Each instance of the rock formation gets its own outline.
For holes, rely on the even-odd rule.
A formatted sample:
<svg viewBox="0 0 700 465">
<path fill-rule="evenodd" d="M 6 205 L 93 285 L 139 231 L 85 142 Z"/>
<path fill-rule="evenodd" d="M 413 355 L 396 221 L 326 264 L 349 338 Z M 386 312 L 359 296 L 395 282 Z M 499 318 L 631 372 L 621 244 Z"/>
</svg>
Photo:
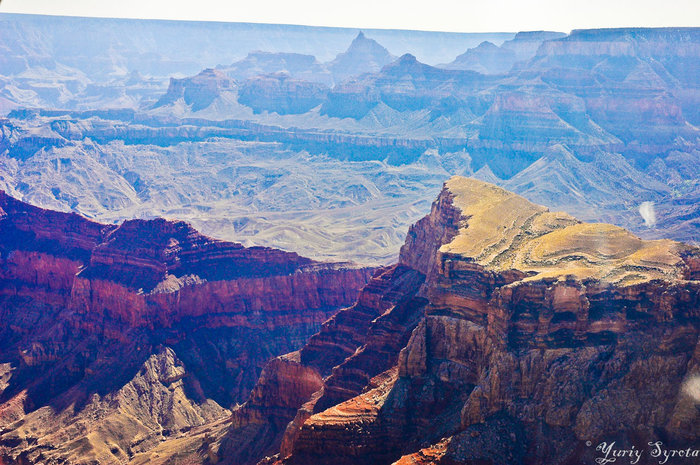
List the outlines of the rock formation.
<svg viewBox="0 0 700 465">
<path fill-rule="evenodd" d="M 464 54 L 460 55 L 452 62 L 441 67 L 447 69 L 458 69 L 475 71 L 484 74 L 503 74 L 508 72 L 516 61 L 516 55 L 513 51 L 503 47 L 499 47 L 490 42 L 485 41 L 475 48 L 467 50 Z"/>
<path fill-rule="evenodd" d="M 79 216 L 32 207 L 0 192 L 0 380 L 0 457 L 12 463 L 58 462 L 83 463 L 120 463 L 152 449 L 164 439 L 224 418 L 228 407 L 247 398 L 267 360 L 299 348 L 327 318 L 352 302 L 373 271 L 346 263 L 321 263 L 288 252 L 219 241 L 203 236 L 186 223 L 160 219 L 127 221 L 119 225 L 98 224 Z"/>
<path fill-rule="evenodd" d="M 388 64 L 396 58 L 387 51 L 387 49 L 374 40 L 365 36 L 364 32 L 359 32 L 346 51 L 340 54 L 332 61 L 327 65 L 333 76 L 336 83 L 339 83 L 352 76 L 379 71 L 383 66 Z"/>
<path fill-rule="evenodd" d="M 549 40 L 560 39 L 566 36 L 564 33 L 551 31 L 525 31 L 517 33 L 513 39 L 505 41 L 500 47 L 504 49 L 514 51 L 516 62 L 529 60 L 535 56 L 538 49 L 543 42 Z"/>
<path fill-rule="evenodd" d="M 249 79 L 243 83 L 239 91 L 238 101 L 250 107 L 256 112 L 266 111 L 281 114 L 302 114 L 321 104 L 324 100 L 329 88 L 323 84 L 294 79 L 284 73 L 261 76 Z"/>
<path fill-rule="evenodd" d="M 517 33 L 513 39 L 505 41 L 500 47 L 488 41 L 484 41 L 476 47 L 469 49 L 464 53 L 456 57 L 454 61 L 438 66 L 447 69 L 458 69 L 475 71 L 485 74 L 497 74 L 508 73 L 516 65 L 522 67 L 525 63 L 536 55 L 538 49 L 544 41 L 564 38 L 566 34 L 557 32 L 545 31 L 526 31 Z"/>
<path fill-rule="evenodd" d="M 255 51 L 248 54 L 244 59 L 227 66 L 220 67 L 219 69 L 235 80 L 241 82 L 258 76 L 282 73 L 288 74 L 291 78 L 312 82 L 318 82 L 328 85 L 332 85 L 332 76 L 325 66 L 317 60 L 315 56 L 296 53 L 278 53 Z"/>
<path fill-rule="evenodd" d="M 190 107 L 194 112 L 208 107 L 225 92 L 232 92 L 235 88 L 235 82 L 220 71 L 215 69 L 206 69 L 195 76 L 189 78 L 179 79 L 171 78 L 167 92 L 158 100 L 154 106 L 155 108 L 174 103 L 180 100 Z"/>
<path fill-rule="evenodd" d="M 1 208 L 4 330 L 0 371 L 2 394 L 0 449 L 6 461 L 68 460 L 72 463 L 131 463 L 326 464 L 569 464 L 598 457 L 594 445 L 604 441 L 642 448 L 656 439 L 680 449 L 697 443 L 700 420 L 695 385 L 700 374 L 700 248 L 668 240 L 644 241 L 616 226 L 582 222 L 565 213 L 553 212 L 493 185 L 457 176 L 448 181 L 428 215 L 409 230 L 398 264 L 377 270 L 352 305 L 329 318 L 311 339 L 308 331 L 355 295 L 369 271 L 316 262 L 289 253 L 210 240 L 181 222 L 135 220 L 119 225 L 101 225 L 76 216 L 33 208 L 3 194 Z M 222 407 L 248 398 L 230 412 Z"/>
<path fill-rule="evenodd" d="M 647 442 L 662 440 L 671 447 L 684 448 L 697 445 L 700 422 L 699 400 L 691 387 L 700 376 L 698 358 L 700 327 L 700 249 L 670 240 L 643 241 L 618 226 L 581 222 L 563 212 L 552 212 L 491 184 L 456 176 L 447 182 L 430 213 L 410 230 L 397 267 L 378 273 L 361 294 L 357 304 L 333 317 L 292 361 L 271 363 L 266 369 L 287 372 L 286 363 L 298 363 L 322 377 L 323 387 L 305 399 L 292 396 L 300 407 L 279 440 L 279 453 L 260 463 L 397 464 L 570 464 L 597 457 L 595 445 L 607 440 L 648 450 Z M 261 406 L 259 396 L 251 398 L 234 414 L 234 418 L 276 408 Z M 230 460 L 230 450 L 220 448 L 220 460 Z M 310 392 L 320 379 L 314 375 L 305 389 Z M 367 305 L 379 310 L 367 313 L 357 311 Z M 412 274 L 415 278 L 411 286 L 400 285 Z M 269 373 L 256 389 L 264 392 Z"/>
<path fill-rule="evenodd" d="M 700 223 L 695 208 L 700 190 L 698 156 L 700 92 L 698 77 L 700 32 L 698 28 L 578 30 L 566 35 L 538 31 L 521 33 L 499 47 L 484 45 L 467 54 L 479 58 L 512 54 L 516 62 L 504 75 L 430 66 L 409 53 L 383 63 L 385 55 L 368 37 L 358 38 L 348 52 L 360 60 L 352 66 L 353 75 L 333 83 L 328 66 L 310 55 L 254 52 L 233 67 L 208 70 L 190 78 L 175 78 L 170 92 L 160 91 L 161 106 L 146 75 L 123 78 L 150 89 L 138 106 L 104 104 L 95 96 L 91 111 L 43 109 L 28 94 L 25 104 L 0 121 L 0 189 L 42 207 L 74 211 L 107 223 L 138 216 L 170 216 L 188 220 L 205 233 L 234 240 L 294 250 L 312 258 L 388 265 L 395 262 L 407 228 L 420 218 L 448 176 L 471 175 L 492 182 L 536 202 L 587 220 L 620 225 L 647 239 L 665 238 L 698 243 Z M 654 205 L 657 222 L 645 224 L 638 208 L 644 201 Z"/>
</svg>

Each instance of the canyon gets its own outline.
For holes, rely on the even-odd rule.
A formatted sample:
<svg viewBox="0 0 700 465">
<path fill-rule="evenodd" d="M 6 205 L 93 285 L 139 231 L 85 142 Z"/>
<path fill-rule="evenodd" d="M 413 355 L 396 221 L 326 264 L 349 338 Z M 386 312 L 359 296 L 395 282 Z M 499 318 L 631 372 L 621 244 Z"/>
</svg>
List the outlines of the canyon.
<svg viewBox="0 0 700 465">
<path fill-rule="evenodd" d="M 71 214 L 45 211 L 3 196 L 3 321 L 9 321 L 4 336 L 1 451 L 9 463 L 68 463 L 379 464 L 570 464 L 597 458 L 593 445 L 605 441 L 639 448 L 658 439 L 678 449 L 696 445 L 700 415 L 696 385 L 700 375 L 700 248 L 671 240 L 643 240 L 615 225 L 582 222 L 563 212 L 551 211 L 494 185 L 471 178 L 453 177 L 444 184 L 428 215 L 410 227 L 396 264 L 375 269 L 317 262 L 281 251 L 248 248 L 203 237 L 183 222 L 133 220 L 118 226 L 98 224 Z"/>
<path fill-rule="evenodd" d="M 333 60 L 298 51 L 252 51 L 234 63 L 208 66 L 190 76 L 160 77 L 159 86 L 124 79 L 151 90 L 127 104 L 98 99 L 87 105 L 33 101 L 29 93 L 13 93 L 15 104 L 0 121 L 0 188 L 20 199 L 47 208 L 75 212 L 109 224 L 127 219 L 161 217 L 187 220 L 207 235 L 244 244 L 280 248 L 316 259 L 386 265 L 396 262 L 407 228 L 420 218 L 449 175 L 473 176 L 585 220 L 613 223 L 648 239 L 668 238 L 698 243 L 698 77 L 700 33 L 694 28 L 629 29 L 577 30 L 570 33 L 522 32 L 501 41 L 483 41 L 447 64 L 426 64 L 417 55 L 397 53 L 379 43 L 377 31 L 359 32 Z M 654 206 L 654 221 L 646 221 L 638 211 L 642 204 Z M 133 86 L 114 83 L 121 93 Z"/>
<path fill-rule="evenodd" d="M 119 225 L 98 224 L 76 215 L 39 209 L 0 193 L 0 315 L 3 323 L 0 332 L 3 381 L 0 396 L 0 456 L 14 463 L 41 462 L 118 463 L 171 435 L 226 417 L 231 406 L 246 400 L 268 359 L 297 349 L 331 316 L 352 302 L 374 270 L 349 263 L 323 263 L 278 250 L 217 241 L 202 235 L 186 223 L 160 219 L 126 221 Z"/>
<path fill-rule="evenodd" d="M 0 464 L 305 465 L 580 465 L 601 459 L 600 443 L 641 451 L 660 440 L 667 449 L 697 448 L 700 425 L 700 37 L 699 28 L 634 28 L 470 34 L 272 25 L 0 15 Z M 659 463 L 646 453 L 640 464 Z"/>
</svg>

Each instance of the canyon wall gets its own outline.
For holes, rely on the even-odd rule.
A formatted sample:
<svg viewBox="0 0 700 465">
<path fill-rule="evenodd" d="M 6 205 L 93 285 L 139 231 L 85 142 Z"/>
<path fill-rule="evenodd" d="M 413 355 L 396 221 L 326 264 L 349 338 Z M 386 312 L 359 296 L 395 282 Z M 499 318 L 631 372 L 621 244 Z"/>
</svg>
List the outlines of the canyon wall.
<svg viewBox="0 0 700 465">
<path fill-rule="evenodd" d="M 582 222 L 565 213 L 551 211 L 493 185 L 456 176 L 448 181 L 426 217 L 410 228 L 397 265 L 374 270 L 317 262 L 290 253 L 215 241 L 201 235 L 184 222 L 133 220 L 120 225 L 101 225 L 70 214 L 48 212 L 2 196 L 3 315 L 10 319 L 3 345 L 0 452 L 9 463 L 66 460 L 72 463 L 113 463 L 334 464 L 570 464 L 598 458 L 594 445 L 604 441 L 642 448 L 657 439 L 674 448 L 693 447 L 700 427 L 695 386 L 700 375 L 698 353 L 700 329 L 700 249 L 670 240 L 645 241 L 616 226 Z M 61 234 L 51 234 L 50 225 L 60 225 Z"/>
<path fill-rule="evenodd" d="M 428 216 L 412 227 L 401 253 L 400 266 L 374 278 L 361 294 L 356 308 L 378 285 L 394 287 L 408 271 L 422 278 L 379 317 L 356 317 L 354 327 L 367 329 L 364 338 L 329 322 L 302 350 L 298 362 L 323 378 L 323 387 L 306 399 L 279 439 L 279 451 L 259 463 L 406 464 L 571 464 L 597 458 L 595 446 L 604 440 L 648 450 L 647 442 L 662 440 L 668 447 L 685 448 L 697 444 L 700 421 L 693 386 L 697 383 L 700 319 L 699 248 L 667 240 L 643 241 L 619 227 L 581 222 L 564 213 L 553 212 L 490 184 L 457 176 L 448 181 Z M 253 399 L 234 412 L 234 418 L 252 407 Z M 223 448 L 219 458 L 226 463 L 236 463 Z M 333 318 L 338 322 L 352 307 Z M 316 375 L 308 393 L 320 382 Z M 315 354 L 336 354 L 324 359 Z"/>
<path fill-rule="evenodd" d="M 217 241 L 202 235 L 185 223 L 160 219 L 127 221 L 119 225 L 102 225 L 78 216 L 35 208 L 0 192 L 0 315 L 2 319 L 0 353 L 3 375 L 0 396 L 0 453 L 9 461 L 69 460 L 73 463 L 120 463 L 126 458 L 153 448 L 167 436 L 226 417 L 229 407 L 247 398 L 268 359 L 300 348 L 322 323 L 343 307 L 351 304 L 374 270 L 347 263 L 323 263 L 278 250 Z"/>
</svg>

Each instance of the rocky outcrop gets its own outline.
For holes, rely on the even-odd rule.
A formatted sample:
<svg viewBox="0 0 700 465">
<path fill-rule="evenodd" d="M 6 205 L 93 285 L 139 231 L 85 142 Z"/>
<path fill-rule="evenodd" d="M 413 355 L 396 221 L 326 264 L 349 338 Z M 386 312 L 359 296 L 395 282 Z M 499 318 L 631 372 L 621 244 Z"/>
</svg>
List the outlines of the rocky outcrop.
<svg viewBox="0 0 700 465">
<path fill-rule="evenodd" d="M 320 331 L 309 340 L 300 351 L 274 360 L 267 364 L 250 397 L 239 409 L 234 411 L 231 429 L 218 447 L 218 459 L 226 463 L 255 463 L 266 455 L 291 448 L 305 420 L 315 412 L 359 394 L 371 378 L 395 365 L 399 350 L 405 344 L 421 313 L 423 302 L 415 297 L 424 279 L 424 274 L 405 266 L 398 265 L 378 271 L 363 290 L 354 305 L 339 312 L 323 324 Z M 276 392 L 274 396 L 257 393 Z M 280 409 L 279 402 L 284 402 L 284 408 Z"/>
<path fill-rule="evenodd" d="M 374 40 L 365 36 L 363 32 L 359 32 L 346 51 L 340 54 L 326 66 L 332 72 L 335 83 L 339 83 L 350 77 L 378 71 L 385 65 L 393 61 L 395 57 L 389 53 L 387 49 Z"/>
<path fill-rule="evenodd" d="M 0 449 L 9 449 L 5 456 L 13 463 L 61 462 L 76 463 L 122 463 L 134 455 L 148 450 L 158 444 L 163 438 L 190 428 L 208 423 L 227 414 L 226 410 L 210 399 L 205 399 L 199 387 L 171 348 L 162 348 L 147 359 L 133 378 L 118 390 L 105 394 L 94 393 L 81 408 L 67 408 L 57 411 L 54 406 L 44 406 L 27 413 L 16 423 L 5 423 Z M 79 397 L 76 390 L 70 390 L 60 397 L 56 402 L 69 403 Z"/>
<path fill-rule="evenodd" d="M 517 33 L 513 39 L 505 41 L 501 46 L 502 49 L 511 50 L 515 55 L 515 60 L 518 62 L 528 60 L 535 56 L 540 45 L 545 41 L 563 38 L 567 35 L 561 32 L 547 31 L 523 31 Z"/>
<path fill-rule="evenodd" d="M 189 78 L 179 79 L 171 78 L 167 92 L 158 100 L 154 106 L 155 108 L 174 103 L 180 100 L 191 107 L 192 111 L 197 111 L 205 108 L 209 106 L 224 92 L 229 92 L 235 89 L 235 82 L 220 71 L 215 69 L 206 69 L 195 76 Z"/>
<path fill-rule="evenodd" d="M 302 114 L 319 105 L 324 101 L 329 88 L 323 84 L 290 78 L 289 74 L 279 73 L 270 75 L 260 76 L 246 80 L 240 87 L 238 98 L 239 102 L 250 107 L 257 113 L 264 111 L 281 114 Z"/>
<path fill-rule="evenodd" d="M 484 41 L 477 47 L 468 50 L 463 54 L 456 57 L 454 61 L 448 64 L 441 66 L 446 69 L 454 69 L 469 70 L 485 74 L 503 74 L 508 72 L 516 61 L 516 57 L 515 52 L 509 49 L 497 46 L 490 42 Z"/>
<path fill-rule="evenodd" d="M 696 272 L 700 249 L 672 241 L 642 241 L 621 228 L 603 224 L 582 223 L 568 215 L 551 211 L 492 185 L 464 178 L 452 178 L 434 205 L 431 214 L 414 228 L 401 257 L 422 246 L 419 236 L 433 242 L 434 272 L 429 271 L 420 293 L 426 300 L 421 319 L 399 356 L 395 368 L 367 382 L 360 394 L 308 417 L 279 458 L 284 463 L 410 464 L 415 463 L 455 464 L 498 463 L 567 464 L 598 457 L 593 445 L 614 440 L 648 450 L 647 442 L 661 440 L 677 448 L 693 446 L 698 439 L 698 399 L 689 388 L 698 376 L 696 359 L 700 332 L 700 288 Z M 457 217 L 456 232 L 437 241 L 421 231 L 432 219 Z M 364 353 L 380 352 L 366 345 Z"/>
<path fill-rule="evenodd" d="M 315 56 L 296 53 L 277 53 L 261 51 L 255 51 L 249 53 L 244 59 L 227 66 L 218 68 L 236 81 L 242 82 L 254 77 L 281 73 L 285 73 L 295 79 L 312 82 L 318 82 L 328 85 L 333 85 L 332 76 L 324 64 L 318 62 Z"/>
<path fill-rule="evenodd" d="M 267 360 L 300 348 L 325 320 L 353 301 L 373 270 L 346 263 L 321 263 L 279 250 L 257 247 L 250 248 L 205 237 L 185 223 L 162 220 L 135 220 L 116 225 L 101 225 L 76 215 L 38 209 L 0 193 L 0 314 L 2 318 L 0 353 L 3 369 L 0 396 L 0 455 L 9 461 L 68 460 L 72 463 L 118 463 L 134 455 L 145 453 L 169 437 L 228 416 L 226 408 L 247 398 Z M 265 400 L 276 394 L 254 393 Z M 293 370 L 288 378 L 299 379 Z"/>
<path fill-rule="evenodd" d="M 299 353 L 295 352 L 272 360 L 266 365 L 248 399 L 242 406 L 234 409 L 226 435 L 215 443 L 216 457 L 217 462 L 232 464 L 255 464 L 263 457 L 275 454 L 279 449 L 288 424 L 302 405 L 308 401 L 323 385 L 322 378 L 315 369 L 299 363 Z"/>
<path fill-rule="evenodd" d="M 405 54 L 376 73 L 356 77 L 334 87 L 320 111 L 330 116 L 360 119 L 381 103 L 400 112 L 434 108 L 436 112 L 443 114 L 454 111 L 455 107 L 463 94 L 473 92 L 477 89 L 484 89 L 495 81 L 494 77 L 484 76 L 472 71 L 440 69 L 418 62 L 414 55 Z"/>
<path fill-rule="evenodd" d="M 284 455 L 290 453 L 305 421 L 313 414 L 360 394 L 372 380 L 395 365 L 399 354 L 422 315 L 426 300 L 418 295 L 429 267 L 422 263 L 419 253 L 407 247 L 400 263 L 377 272 L 360 294 L 356 303 L 328 320 L 300 351 L 269 363 L 264 370 L 269 374 L 261 377 L 254 391 L 265 391 L 270 378 L 278 381 L 276 388 L 280 393 L 294 392 L 306 383 L 284 375 L 292 364 L 295 370 L 306 373 L 311 372 L 323 382 L 313 391 L 308 391 L 304 397 L 290 396 L 295 402 L 287 405 L 286 415 L 277 415 L 277 402 L 253 396 L 234 413 L 234 424 L 228 434 L 229 439 L 222 441 L 218 447 L 219 459 L 226 463 L 254 463 L 268 453 L 280 451 Z M 452 217 L 435 207 L 432 214 L 409 233 L 410 237 L 424 239 L 423 234 L 433 234 L 433 246 L 440 240 L 445 241 L 457 232 Z M 251 427 L 261 428 L 264 424 L 265 434 L 251 433 Z M 275 418 L 274 422 L 258 420 L 264 411 L 264 418 Z M 442 228 L 437 225 L 442 220 L 451 225 Z M 246 438 L 245 448 L 241 447 L 242 438 Z M 280 394 L 277 398 L 285 398 L 287 394 Z M 434 224 L 436 231 L 429 231 Z"/>
</svg>

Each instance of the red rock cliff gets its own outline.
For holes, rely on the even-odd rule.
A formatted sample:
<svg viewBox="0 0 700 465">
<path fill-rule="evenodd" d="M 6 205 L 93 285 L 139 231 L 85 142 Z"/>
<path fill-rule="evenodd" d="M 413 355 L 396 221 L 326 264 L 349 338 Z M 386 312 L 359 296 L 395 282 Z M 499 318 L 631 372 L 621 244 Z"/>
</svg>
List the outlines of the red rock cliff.
<svg viewBox="0 0 700 465">
<path fill-rule="evenodd" d="M 419 294 L 425 298 L 424 314 L 399 356 L 395 369 L 367 381 L 360 394 L 306 417 L 278 459 L 288 464 L 317 463 L 349 464 L 414 463 L 468 464 L 494 463 L 571 464 L 597 458 L 595 449 L 585 445 L 608 441 L 645 447 L 650 440 L 661 440 L 679 447 L 697 445 L 700 426 L 699 400 L 688 388 L 699 380 L 700 290 L 696 267 L 700 249 L 672 241 L 642 241 L 619 227 L 582 223 L 565 214 L 552 212 L 494 186 L 470 179 L 452 178 L 434 205 L 431 215 L 414 227 L 402 252 L 402 262 L 419 265 L 428 276 Z M 436 241 L 443 234 L 421 230 L 437 218 L 453 218 L 450 225 L 458 232 Z M 337 366 L 325 383 L 341 372 L 356 354 Z M 364 345 L 364 357 L 381 353 L 369 345 Z"/>
<path fill-rule="evenodd" d="M 0 347 L 3 380 L 0 387 L 0 457 L 31 462 L 43 457 L 61 461 L 76 455 L 78 463 L 97 453 L 99 463 L 121 463 L 123 454 L 143 453 L 173 432 L 226 416 L 226 407 L 247 397 L 267 360 L 301 347 L 326 319 L 354 301 L 374 270 L 345 263 L 321 263 L 287 252 L 261 247 L 249 248 L 204 237 L 185 223 L 159 219 L 126 221 L 121 226 L 101 225 L 78 216 L 35 208 L 0 193 Z M 168 423 L 139 425 L 142 408 L 150 409 L 149 418 L 168 405 L 160 400 L 152 405 L 111 402 L 106 406 L 95 402 L 94 396 L 128 396 L 136 388 L 143 396 L 159 396 L 159 376 L 167 386 L 179 381 L 166 374 L 172 371 L 186 373 L 178 398 L 183 408 Z M 115 444 L 111 458 L 100 455 L 112 436 L 98 432 L 110 427 L 88 411 L 95 408 L 111 413 L 123 423 L 125 432 Z M 60 448 L 45 441 L 57 431 L 68 428 Z M 151 378 L 141 376 L 155 362 L 164 374 Z M 78 453 L 76 447 L 89 436 L 84 453 Z M 131 443 L 139 437 L 150 439 L 137 447 Z M 46 422 L 47 409 L 58 413 Z M 75 422 L 90 426 L 68 427 Z"/>
</svg>

